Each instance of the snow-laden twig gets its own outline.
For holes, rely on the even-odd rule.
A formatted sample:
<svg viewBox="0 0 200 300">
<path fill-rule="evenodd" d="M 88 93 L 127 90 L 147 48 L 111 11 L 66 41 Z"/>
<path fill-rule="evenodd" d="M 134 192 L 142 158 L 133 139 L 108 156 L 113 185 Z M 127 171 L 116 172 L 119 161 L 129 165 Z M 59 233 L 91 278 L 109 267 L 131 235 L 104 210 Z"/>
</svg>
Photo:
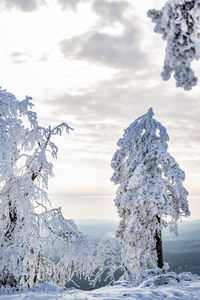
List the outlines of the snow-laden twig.
<svg viewBox="0 0 200 300">
<path fill-rule="evenodd" d="M 191 63 L 195 60 L 198 60 L 200 56 L 200 0 L 167 0 L 162 10 L 149 10 L 148 15 L 156 25 L 154 31 L 161 34 L 163 39 L 167 41 L 166 49 L 166 53 L 162 75 L 163 80 L 167 80 L 171 77 L 171 73 L 173 73 L 176 81 L 176 86 L 184 88 L 185 90 L 189 90 L 196 85 L 198 80 L 191 67 Z"/>
</svg>

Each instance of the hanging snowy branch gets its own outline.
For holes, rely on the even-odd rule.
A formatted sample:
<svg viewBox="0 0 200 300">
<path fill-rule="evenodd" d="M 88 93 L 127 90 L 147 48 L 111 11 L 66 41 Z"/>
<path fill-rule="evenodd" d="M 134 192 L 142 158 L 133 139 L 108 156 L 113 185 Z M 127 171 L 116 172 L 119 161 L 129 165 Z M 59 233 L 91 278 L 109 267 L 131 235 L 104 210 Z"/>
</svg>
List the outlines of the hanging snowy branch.
<svg viewBox="0 0 200 300">
<path fill-rule="evenodd" d="M 200 55 L 200 0 L 168 0 L 162 9 L 163 10 L 149 10 L 148 15 L 156 25 L 154 31 L 162 35 L 163 39 L 167 41 L 165 61 L 164 64 L 164 69 L 161 75 L 162 75 L 163 80 L 168 80 L 173 72 L 176 82 L 176 87 L 182 87 L 186 90 L 189 90 L 196 85 L 198 80 L 191 67 L 191 62 L 199 59 Z"/>
</svg>

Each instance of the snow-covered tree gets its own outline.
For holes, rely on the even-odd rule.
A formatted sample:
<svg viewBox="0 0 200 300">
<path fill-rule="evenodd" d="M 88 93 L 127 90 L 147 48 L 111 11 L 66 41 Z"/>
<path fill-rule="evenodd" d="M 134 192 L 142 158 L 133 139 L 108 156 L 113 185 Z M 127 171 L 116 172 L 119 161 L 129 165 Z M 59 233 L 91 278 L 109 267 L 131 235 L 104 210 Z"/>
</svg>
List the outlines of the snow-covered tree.
<svg viewBox="0 0 200 300">
<path fill-rule="evenodd" d="M 190 216 L 187 199 L 188 192 L 183 186 L 185 175 L 173 157 L 167 152 L 169 137 L 164 127 L 153 118 L 153 111 L 151 107 L 146 114 L 138 118 L 125 130 L 124 135 L 118 142 L 119 149 L 114 154 L 111 165 L 114 170 L 114 173 L 111 179 L 115 184 L 120 184 L 116 194 L 115 203 L 121 220 L 116 234 L 120 241 L 122 246 L 122 258 L 127 279 L 133 282 L 141 279 L 142 272 L 149 269 L 163 268 L 162 238 L 161 233 L 163 227 L 169 225 L 171 230 L 177 232 L 177 221 L 183 216 Z"/>
<path fill-rule="evenodd" d="M 40 233 L 40 215 L 36 213 L 36 207 L 44 208 L 48 201 L 47 190 L 49 177 L 52 176 L 52 164 L 48 162 L 46 152 L 50 151 L 53 157 L 56 157 L 58 149 L 51 140 L 51 136 L 57 134 L 61 134 L 64 128 L 68 132 L 70 127 L 64 123 L 52 129 L 50 127 L 46 129 L 38 125 L 36 113 L 32 111 L 33 105 L 29 97 L 22 101 L 17 100 L 15 96 L 9 93 L 4 90 L 0 90 L 0 126 L 1 130 L 0 135 L 0 246 L 0 280 L 1 284 L 9 284 L 13 286 L 18 284 L 30 286 L 37 280 L 37 275 L 42 249 L 42 241 Z"/>
<path fill-rule="evenodd" d="M 197 84 L 197 79 L 191 67 L 191 62 L 194 60 L 198 60 L 200 56 L 200 0 L 167 0 L 162 10 L 149 10 L 148 15 L 156 25 L 154 31 L 162 35 L 163 39 L 167 41 L 165 61 L 164 62 L 164 71 L 161 73 L 163 80 L 168 80 L 173 72 L 176 82 L 176 87 L 182 87 L 186 90 L 190 90 L 193 86 Z"/>
<path fill-rule="evenodd" d="M 50 204 L 47 193 L 49 176 L 52 176 L 52 164 L 49 160 L 48 152 L 53 158 L 57 157 L 58 149 L 51 139 L 54 135 L 61 134 L 65 129 L 68 133 L 70 128 L 65 122 L 53 128 L 49 127 L 45 128 L 38 125 L 37 117 L 36 113 L 32 110 L 33 105 L 29 96 L 24 100 L 20 101 L 12 94 L 4 90 L 0 89 L 0 286 L 5 285 L 16 286 L 21 285 L 29 287 L 35 283 L 46 280 L 50 280 L 63 285 L 68 281 L 72 279 L 74 273 L 87 277 L 94 272 L 98 265 L 96 253 L 96 243 L 91 241 L 78 230 L 74 222 L 70 220 L 65 220 L 60 209 L 46 209 Z M 60 244 L 59 255 L 59 260 L 55 262 L 49 255 L 44 256 L 44 247 L 50 249 L 56 244 Z"/>
</svg>

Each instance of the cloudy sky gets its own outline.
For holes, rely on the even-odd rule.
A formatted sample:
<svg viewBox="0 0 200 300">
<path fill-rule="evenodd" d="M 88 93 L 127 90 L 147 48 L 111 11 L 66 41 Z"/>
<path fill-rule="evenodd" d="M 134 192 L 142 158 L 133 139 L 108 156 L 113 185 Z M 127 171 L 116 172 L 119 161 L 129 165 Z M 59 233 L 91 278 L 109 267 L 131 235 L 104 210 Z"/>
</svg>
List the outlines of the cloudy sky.
<svg viewBox="0 0 200 300">
<path fill-rule="evenodd" d="M 165 45 L 160 36 L 153 32 L 153 25 L 146 15 L 148 8 L 161 8 L 165 0 L 142 0 L 138 1 L 128 0 L 0 0 L 0 34 L 1 38 L 0 57 L 0 85 L 21 99 L 27 95 L 32 96 L 41 125 L 54 125 L 65 120 L 75 131 L 56 139 L 59 149 L 58 160 L 54 162 L 55 177 L 50 182 L 49 191 L 53 206 L 62 206 L 66 218 L 82 218 L 117 219 L 117 214 L 113 203 L 116 187 L 109 181 L 112 174 L 110 162 L 118 140 L 123 134 L 123 130 L 137 117 L 145 113 L 149 107 L 153 107 L 156 118 L 166 127 L 170 137 L 169 150 L 186 174 L 185 185 L 189 192 L 189 201 L 192 214 L 191 219 L 200 219 L 200 89 L 198 85 L 189 92 L 176 88 L 174 78 L 164 83 L 160 76 L 165 53 Z M 200 75 L 198 61 L 193 65 L 197 75 Z"/>
</svg>

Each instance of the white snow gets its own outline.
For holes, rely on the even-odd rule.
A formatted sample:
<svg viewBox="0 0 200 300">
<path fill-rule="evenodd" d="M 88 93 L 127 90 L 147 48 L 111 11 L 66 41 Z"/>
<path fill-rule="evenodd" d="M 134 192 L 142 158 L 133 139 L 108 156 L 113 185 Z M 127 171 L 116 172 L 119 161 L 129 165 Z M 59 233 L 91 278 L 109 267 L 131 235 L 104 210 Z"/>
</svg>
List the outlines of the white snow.
<svg viewBox="0 0 200 300">
<path fill-rule="evenodd" d="M 0 296 L 0 300 L 35 300 L 33 299 L 42 300 L 56 300 L 60 299 L 67 300 L 91 300 L 95 299 L 102 300 L 118 300 L 122 299 L 131 300 L 174 300 L 200 300 L 200 280 L 194 281 L 169 282 L 169 284 L 156 287 L 154 286 L 146 287 L 145 288 L 143 284 L 136 288 L 132 287 L 126 282 L 116 282 L 113 286 L 109 286 L 98 289 L 91 291 L 83 291 L 73 288 L 66 290 L 60 288 L 56 286 L 49 283 L 43 284 L 40 288 L 22 293 L 10 295 L 4 295 Z"/>
</svg>

